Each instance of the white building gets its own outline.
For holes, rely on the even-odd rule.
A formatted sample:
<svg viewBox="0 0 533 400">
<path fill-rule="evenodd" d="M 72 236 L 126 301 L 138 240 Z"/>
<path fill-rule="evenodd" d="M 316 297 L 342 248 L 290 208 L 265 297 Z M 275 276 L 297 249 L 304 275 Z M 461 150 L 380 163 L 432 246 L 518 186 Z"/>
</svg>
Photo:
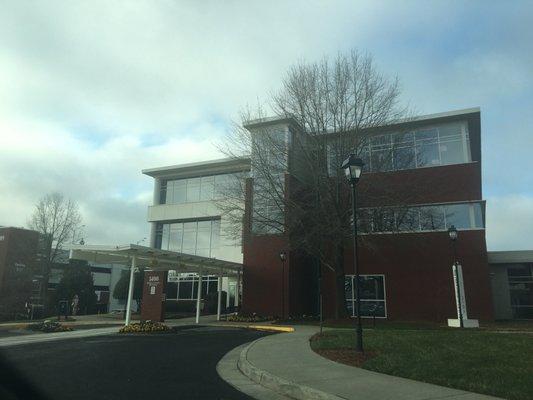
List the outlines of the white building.
<svg viewBox="0 0 533 400">
<path fill-rule="evenodd" d="M 250 160 L 221 159 L 207 162 L 185 164 L 142 170 L 143 174 L 154 177 L 153 205 L 148 207 L 148 221 L 151 225 L 150 238 L 150 247 L 209 257 L 231 262 L 242 263 L 243 257 L 240 237 L 234 229 L 229 229 L 229 220 L 221 210 L 219 201 L 230 186 L 243 181 L 240 177 L 249 175 Z M 180 302 L 193 301 L 196 293 L 197 278 L 195 274 L 176 274 L 170 270 L 166 292 L 167 307 L 172 302 Z M 237 280 L 223 278 L 221 289 L 227 293 L 226 306 L 230 308 L 239 304 L 235 297 Z M 216 291 L 217 281 L 216 277 L 203 277 L 203 295 Z M 232 236 L 226 233 L 234 230 Z"/>
</svg>

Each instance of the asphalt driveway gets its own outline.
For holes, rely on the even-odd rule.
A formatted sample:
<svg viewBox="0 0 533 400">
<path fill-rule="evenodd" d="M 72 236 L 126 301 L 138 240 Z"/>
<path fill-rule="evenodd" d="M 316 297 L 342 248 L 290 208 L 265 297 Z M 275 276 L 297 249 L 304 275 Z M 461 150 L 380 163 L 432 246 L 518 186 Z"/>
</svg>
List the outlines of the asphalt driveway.
<svg viewBox="0 0 533 400">
<path fill-rule="evenodd" d="M 9 385 L 17 387 L 21 394 L 13 399 L 35 397 L 34 390 L 47 399 L 217 399 L 250 399 L 226 383 L 217 375 L 216 364 L 223 355 L 236 346 L 254 340 L 267 334 L 251 330 L 211 327 L 195 327 L 170 334 L 148 335 L 111 335 L 31 344 L 0 349 L 3 363 L 9 365 L 12 375 L 1 365 L 0 384 L 4 389 Z M 0 389 L 0 397 L 8 399 L 7 394 Z"/>
</svg>

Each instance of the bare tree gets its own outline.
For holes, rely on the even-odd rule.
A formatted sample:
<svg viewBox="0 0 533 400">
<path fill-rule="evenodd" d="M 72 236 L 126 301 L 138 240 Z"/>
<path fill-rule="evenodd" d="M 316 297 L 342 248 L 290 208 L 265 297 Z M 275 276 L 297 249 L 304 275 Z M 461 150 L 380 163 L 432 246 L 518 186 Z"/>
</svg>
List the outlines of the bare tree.
<svg viewBox="0 0 533 400">
<path fill-rule="evenodd" d="M 224 151 L 229 157 L 241 157 L 251 154 L 253 183 L 252 232 L 286 234 L 290 239 L 290 245 L 295 250 L 300 250 L 317 259 L 321 265 L 336 273 L 337 317 L 345 314 L 345 296 L 344 249 L 352 235 L 352 211 L 348 182 L 339 167 L 344 158 L 353 153 L 369 161 L 369 143 L 376 140 L 376 132 L 386 126 L 407 120 L 410 111 L 399 104 L 400 88 L 398 79 L 389 79 L 378 72 L 370 55 L 353 51 L 346 55 L 339 54 L 332 62 L 327 59 L 314 63 L 300 63 L 290 68 L 283 80 L 281 90 L 271 96 L 270 106 L 277 118 L 285 118 L 292 126 L 290 139 L 275 125 L 262 125 L 259 132 L 255 127 L 266 120 L 262 108 L 255 112 L 246 111 L 243 115 L 243 125 L 236 125 L 231 138 Z M 384 151 L 372 153 L 373 171 L 384 170 L 401 169 L 413 162 L 411 155 L 403 155 L 397 150 L 400 134 L 394 143 L 384 147 Z M 359 191 L 361 196 L 372 196 L 375 204 L 408 204 L 409 200 L 400 196 L 393 188 L 372 186 L 371 192 L 366 184 Z M 244 197 L 244 188 L 240 187 L 241 193 L 230 196 L 233 201 L 222 200 L 220 207 L 237 215 L 236 210 Z M 381 219 L 391 212 L 396 212 L 403 219 L 409 219 L 409 213 L 379 209 Z M 236 217 L 235 224 L 242 223 Z"/>
<path fill-rule="evenodd" d="M 39 232 L 42 237 L 44 254 L 42 254 L 43 278 L 41 290 L 41 298 L 45 299 L 47 288 L 47 284 L 51 267 L 56 260 L 60 251 L 65 243 L 72 239 L 81 226 L 81 216 L 77 204 L 70 199 L 66 199 L 61 193 L 52 193 L 46 195 L 39 200 L 31 217 L 28 223 L 29 227 Z"/>
</svg>

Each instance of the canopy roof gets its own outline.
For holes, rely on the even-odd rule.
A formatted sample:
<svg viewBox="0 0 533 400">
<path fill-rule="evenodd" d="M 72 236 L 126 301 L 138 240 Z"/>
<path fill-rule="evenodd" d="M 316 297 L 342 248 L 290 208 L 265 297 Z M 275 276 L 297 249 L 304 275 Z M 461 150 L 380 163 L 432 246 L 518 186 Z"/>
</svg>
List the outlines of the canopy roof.
<svg viewBox="0 0 533 400">
<path fill-rule="evenodd" d="M 69 246 L 71 259 L 85 260 L 89 262 L 104 264 L 118 264 L 131 265 L 133 257 L 135 257 L 137 266 L 143 266 L 153 270 L 175 270 L 179 273 L 186 272 L 200 273 L 204 275 L 209 274 L 221 276 L 237 276 L 243 269 L 242 264 L 212 258 L 169 251 L 143 246 L 132 244 L 127 245 L 114 246 L 96 245 L 77 245 Z"/>
</svg>

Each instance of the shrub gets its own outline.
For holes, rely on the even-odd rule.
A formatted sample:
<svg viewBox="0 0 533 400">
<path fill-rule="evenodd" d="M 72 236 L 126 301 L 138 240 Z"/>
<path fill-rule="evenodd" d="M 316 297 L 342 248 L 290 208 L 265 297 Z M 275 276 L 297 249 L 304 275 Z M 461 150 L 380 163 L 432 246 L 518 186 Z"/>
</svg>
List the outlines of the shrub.
<svg viewBox="0 0 533 400">
<path fill-rule="evenodd" d="M 172 313 L 194 313 L 196 310 L 196 300 L 182 300 L 178 301 L 174 300 L 167 300 L 165 303 L 165 312 Z"/>
<path fill-rule="evenodd" d="M 28 325 L 28 329 L 35 331 L 39 331 L 47 333 L 58 332 L 72 331 L 73 329 L 67 326 L 65 326 L 57 322 L 48 320 L 45 320 L 45 321 L 32 324 Z"/>
<path fill-rule="evenodd" d="M 273 320 L 274 318 L 275 317 L 267 316 L 262 316 L 258 315 L 255 313 L 250 314 L 246 314 L 240 313 L 241 314 L 231 315 L 227 317 L 227 321 L 234 322 L 238 322 L 253 323 Z"/>
<path fill-rule="evenodd" d="M 123 327 L 119 330 L 119 333 L 157 333 L 170 332 L 171 328 L 168 326 L 159 322 L 149 321 L 142 321 L 138 323 L 134 323 Z"/>
</svg>

